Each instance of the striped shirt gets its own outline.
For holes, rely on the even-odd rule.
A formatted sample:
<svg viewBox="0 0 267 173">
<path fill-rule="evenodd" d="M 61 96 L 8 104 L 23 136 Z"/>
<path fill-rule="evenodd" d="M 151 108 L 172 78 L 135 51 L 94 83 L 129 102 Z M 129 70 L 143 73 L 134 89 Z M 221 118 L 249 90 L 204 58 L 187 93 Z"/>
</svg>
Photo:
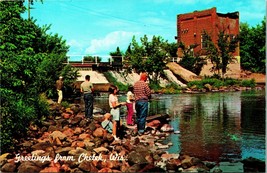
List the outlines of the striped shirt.
<svg viewBox="0 0 267 173">
<path fill-rule="evenodd" d="M 148 100 L 149 99 L 151 95 L 151 91 L 147 83 L 141 80 L 139 81 L 137 81 L 134 85 L 134 93 L 136 101 L 140 100 L 140 99 L 144 100 Z"/>
</svg>

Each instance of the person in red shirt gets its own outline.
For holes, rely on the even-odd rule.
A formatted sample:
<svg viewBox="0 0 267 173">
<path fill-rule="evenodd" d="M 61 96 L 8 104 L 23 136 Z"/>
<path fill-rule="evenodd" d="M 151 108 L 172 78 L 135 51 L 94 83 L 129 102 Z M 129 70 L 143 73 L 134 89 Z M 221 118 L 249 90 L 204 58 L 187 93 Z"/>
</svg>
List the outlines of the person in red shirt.
<svg viewBox="0 0 267 173">
<path fill-rule="evenodd" d="M 147 78 L 147 73 L 141 73 L 140 76 L 140 80 L 135 83 L 134 86 L 134 91 L 135 99 L 136 105 L 135 103 L 136 115 L 137 127 L 138 133 L 139 135 L 143 135 L 145 130 L 146 120 L 148 113 L 148 102 L 151 97 L 151 91 L 147 83 L 146 84 Z"/>
</svg>

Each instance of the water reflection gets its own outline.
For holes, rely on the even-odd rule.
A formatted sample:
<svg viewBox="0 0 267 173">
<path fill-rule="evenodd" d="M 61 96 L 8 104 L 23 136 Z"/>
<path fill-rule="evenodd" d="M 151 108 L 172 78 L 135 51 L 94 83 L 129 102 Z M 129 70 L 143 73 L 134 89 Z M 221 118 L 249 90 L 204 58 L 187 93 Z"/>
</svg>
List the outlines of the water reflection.
<svg viewBox="0 0 267 173">
<path fill-rule="evenodd" d="M 188 94 L 166 95 L 153 95 L 153 99 L 150 103 L 149 115 L 164 113 L 169 113 L 172 117 L 171 124 L 174 128 L 174 130 L 180 130 L 182 134 L 171 134 L 170 136 L 165 142 L 172 142 L 173 146 L 169 150 L 170 153 L 182 153 L 197 157 L 201 159 L 214 161 L 231 160 L 236 160 L 245 158 L 252 156 L 265 161 L 265 91 L 254 91 L 252 92 L 240 92 L 218 93 Z M 120 96 L 121 100 L 125 99 L 125 96 Z"/>
<path fill-rule="evenodd" d="M 266 132 L 265 131 L 266 127 L 265 116 L 265 95 L 258 92 L 252 91 L 248 92 L 243 92 L 241 96 L 242 100 L 241 109 L 241 113 L 242 141 L 242 152 L 243 150 L 242 156 L 243 158 L 252 157 L 258 158 L 262 160 L 265 160 L 265 136 Z"/>
</svg>

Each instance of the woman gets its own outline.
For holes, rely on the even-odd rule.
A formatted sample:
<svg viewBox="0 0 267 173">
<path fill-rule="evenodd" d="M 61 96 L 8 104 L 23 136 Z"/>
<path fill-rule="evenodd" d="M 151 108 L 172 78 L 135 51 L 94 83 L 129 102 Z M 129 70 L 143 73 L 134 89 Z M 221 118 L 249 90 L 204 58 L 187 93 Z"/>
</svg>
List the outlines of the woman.
<svg viewBox="0 0 267 173">
<path fill-rule="evenodd" d="M 113 119 L 113 125 L 112 134 L 115 140 L 119 140 L 119 138 L 117 138 L 117 132 L 120 127 L 120 107 L 125 104 L 124 102 L 120 103 L 118 102 L 118 98 L 117 94 L 118 90 L 116 86 L 110 86 L 109 89 L 109 105 L 111 109 L 110 114 L 112 115 Z"/>
</svg>

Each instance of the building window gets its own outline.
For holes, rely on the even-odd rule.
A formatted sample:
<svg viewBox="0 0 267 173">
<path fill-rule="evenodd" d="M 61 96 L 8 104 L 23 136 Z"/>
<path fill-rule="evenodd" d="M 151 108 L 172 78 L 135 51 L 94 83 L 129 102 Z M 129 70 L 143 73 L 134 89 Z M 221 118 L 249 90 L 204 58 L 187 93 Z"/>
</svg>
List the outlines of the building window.
<svg viewBox="0 0 267 173">
<path fill-rule="evenodd" d="M 201 37 L 201 49 L 206 49 L 207 47 L 208 36 L 206 34 L 202 34 Z"/>
</svg>

